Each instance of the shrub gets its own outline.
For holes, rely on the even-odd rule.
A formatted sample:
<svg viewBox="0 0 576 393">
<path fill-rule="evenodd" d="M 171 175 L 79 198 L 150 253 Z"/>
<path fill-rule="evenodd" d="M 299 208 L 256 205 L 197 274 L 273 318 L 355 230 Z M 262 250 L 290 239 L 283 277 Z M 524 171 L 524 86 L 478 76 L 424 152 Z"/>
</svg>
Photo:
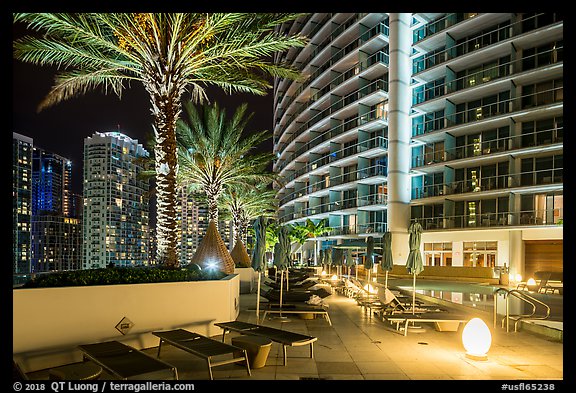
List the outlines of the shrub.
<svg viewBox="0 0 576 393">
<path fill-rule="evenodd" d="M 220 279 L 226 276 L 223 272 L 215 271 L 187 269 L 170 269 L 158 267 L 108 267 L 110 268 L 56 272 L 37 276 L 26 283 L 21 288 L 59 287 L 80 286 L 105 285 L 147 283 L 172 282 L 189 281 L 212 280 Z"/>
</svg>

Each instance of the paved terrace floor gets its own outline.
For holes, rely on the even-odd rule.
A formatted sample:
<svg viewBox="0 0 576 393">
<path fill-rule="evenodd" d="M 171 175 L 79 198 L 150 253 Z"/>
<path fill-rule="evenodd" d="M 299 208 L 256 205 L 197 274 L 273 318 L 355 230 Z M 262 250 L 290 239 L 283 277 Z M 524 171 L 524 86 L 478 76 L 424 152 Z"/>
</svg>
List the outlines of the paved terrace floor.
<svg viewBox="0 0 576 393">
<path fill-rule="evenodd" d="M 564 378 L 563 344 L 526 332 L 507 333 L 502 329 L 493 330 L 491 321 L 486 321 L 493 333 L 491 348 L 486 361 L 477 361 L 466 358 L 461 340 L 461 326 L 458 332 L 438 332 L 432 324 L 424 324 L 419 333 L 411 332 L 406 337 L 392 329 L 390 325 L 369 316 L 354 300 L 334 293 L 325 299 L 328 305 L 332 326 L 323 318 L 303 319 L 296 315 L 291 316 L 286 320 L 272 317 L 260 323 L 270 326 L 319 337 L 314 346 L 314 359 L 309 358 L 309 346 L 288 347 L 288 361 L 286 366 L 282 365 L 282 348 L 280 344 L 273 343 L 265 368 L 252 369 L 252 375 L 248 377 L 244 367 L 233 364 L 213 368 L 214 380 L 448 380 L 499 380 L 513 382 L 523 380 L 552 380 L 546 383 L 560 380 Z M 162 351 L 162 359 L 176 366 L 181 380 L 205 380 L 209 379 L 204 361 L 166 344 Z M 240 298 L 240 313 L 238 320 L 255 323 L 256 294 L 243 294 Z M 30 373 L 31 378 L 47 379 L 47 371 Z M 230 333 L 225 337 L 228 343 L 238 333 Z M 155 356 L 157 347 L 144 350 Z M 104 374 L 102 379 L 111 379 Z M 221 335 L 213 338 L 221 339 Z"/>
</svg>

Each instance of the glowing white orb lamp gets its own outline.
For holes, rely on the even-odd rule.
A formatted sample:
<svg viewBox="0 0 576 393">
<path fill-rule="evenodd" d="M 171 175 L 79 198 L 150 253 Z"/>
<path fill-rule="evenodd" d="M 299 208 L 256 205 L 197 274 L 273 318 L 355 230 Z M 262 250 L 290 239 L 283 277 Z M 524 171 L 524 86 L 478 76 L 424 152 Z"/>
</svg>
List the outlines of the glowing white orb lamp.
<svg viewBox="0 0 576 393">
<path fill-rule="evenodd" d="M 462 339 L 463 345 L 466 350 L 466 357 L 475 360 L 487 360 L 487 353 L 490 348 L 492 341 L 491 333 L 485 322 L 479 318 L 472 318 L 465 326 L 462 333 Z"/>
</svg>

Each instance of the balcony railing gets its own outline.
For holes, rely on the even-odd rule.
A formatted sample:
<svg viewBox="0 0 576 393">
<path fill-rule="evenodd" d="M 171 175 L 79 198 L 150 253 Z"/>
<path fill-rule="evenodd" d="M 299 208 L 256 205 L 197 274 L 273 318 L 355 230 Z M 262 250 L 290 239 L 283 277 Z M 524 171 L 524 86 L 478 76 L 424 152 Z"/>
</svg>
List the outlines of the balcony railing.
<svg viewBox="0 0 576 393">
<path fill-rule="evenodd" d="M 463 124 L 480 121 L 489 118 L 505 114 L 509 114 L 536 106 L 548 105 L 558 102 L 563 102 L 563 86 L 554 88 L 499 101 L 481 106 L 467 109 L 447 115 L 435 118 L 431 120 L 423 122 L 413 122 L 412 131 L 412 135 L 416 136 L 446 128 Z"/>
<path fill-rule="evenodd" d="M 420 222 L 424 230 L 450 229 L 473 228 L 501 227 L 518 226 L 563 225 L 563 208 L 536 210 L 513 212 L 489 212 L 478 214 L 472 214 L 445 216 L 418 218 L 412 218 L 411 221 L 416 221 Z"/>
<path fill-rule="evenodd" d="M 323 132 L 307 143 L 307 151 L 327 140 L 329 140 L 348 131 L 360 126 L 364 126 L 373 121 L 380 120 L 386 120 L 388 113 L 387 111 L 376 108 L 364 114 L 359 115 L 356 117 L 346 120 L 342 123 Z M 276 171 L 279 172 L 291 161 L 279 160 L 276 165 Z"/>
<path fill-rule="evenodd" d="M 354 91 L 346 95 L 333 103 L 327 108 L 318 113 L 301 126 L 289 139 L 289 143 L 311 126 L 333 114 L 344 107 L 369 95 L 377 91 L 388 91 L 388 84 L 386 80 L 378 79 L 373 81 L 369 84 Z M 283 146 L 279 146 L 280 155 L 283 155 L 284 151 Z M 288 125 L 281 131 L 282 134 Z M 294 116 L 296 116 L 300 113 L 295 113 Z M 288 160 L 292 160 L 289 157 Z"/>
<path fill-rule="evenodd" d="M 432 87 L 426 88 L 422 90 L 414 89 L 413 94 L 413 105 L 417 105 L 430 100 L 458 91 L 474 87 L 515 74 L 536 68 L 525 68 L 515 67 L 519 60 L 514 60 L 499 65 L 481 70 Z M 543 57 L 550 58 L 549 62 L 540 61 L 537 67 L 543 67 L 563 61 L 563 46 L 533 55 L 523 57 L 520 59 L 523 63 L 531 59 L 535 61 Z"/>
<path fill-rule="evenodd" d="M 294 119 L 296 119 L 303 111 L 307 109 L 325 95 L 336 88 L 344 82 L 352 78 L 356 75 L 375 64 L 380 63 L 388 65 L 389 57 L 387 53 L 380 51 L 372 55 L 365 60 L 355 64 L 346 71 L 337 77 L 329 81 L 325 86 L 321 88 L 315 93 L 311 95 L 309 100 L 299 103 L 294 112 L 288 116 L 284 122 L 285 126 L 280 129 L 274 132 L 281 135 L 284 132 Z M 278 123 L 283 122 L 284 110 L 279 110 L 279 116 Z M 297 97 L 304 89 L 306 87 L 302 87 L 293 97 Z M 292 104 L 293 100 L 291 99 L 287 104 L 286 109 Z M 383 89 L 388 91 L 387 82 Z"/>
<path fill-rule="evenodd" d="M 350 156 L 368 151 L 375 148 L 387 148 L 387 139 L 381 136 L 377 136 L 368 140 L 344 148 L 335 152 L 329 153 L 299 169 L 285 179 L 289 182 L 304 174 L 323 167 L 344 158 L 350 157 Z M 280 206 L 293 199 L 307 194 L 305 191 L 306 186 L 304 189 L 296 191 L 283 197 L 280 202 Z M 321 181 L 312 184 L 318 184 L 323 182 Z"/>
<path fill-rule="evenodd" d="M 431 54 L 422 56 L 414 60 L 413 65 L 413 74 L 417 74 L 426 70 L 455 58 L 484 48 L 520 34 L 527 32 L 522 26 L 528 19 L 525 19 L 488 32 L 479 36 L 475 36 L 465 41 L 453 46 Z M 530 17 L 529 19 L 536 19 L 542 14 Z M 555 19 L 550 24 L 558 22 Z M 514 34 L 515 30 L 518 33 Z"/>
<path fill-rule="evenodd" d="M 477 13 L 450 13 L 439 19 L 434 21 L 414 30 L 413 35 L 413 43 L 416 43 L 428 37 L 444 30 L 460 22 L 474 17 L 478 15 Z"/>
<path fill-rule="evenodd" d="M 522 149 L 537 146 L 546 146 L 563 142 L 563 127 L 557 127 L 555 128 L 527 133 L 521 135 L 511 136 L 490 140 L 486 140 L 476 143 L 472 143 L 450 149 L 424 153 L 413 156 L 412 167 L 419 167 L 466 158 L 472 158 L 489 155 L 501 152 Z"/>
<path fill-rule="evenodd" d="M 555 168 L 551 169 L 532 171 L 515 174 L 506 174 L 497 176 L 485 177 L 479 177 L 476 179 L 470 179 L 439 184 L 427 185 L 413 189 L 413 199 L 425 198 L 438 196 L 459 194 L 497 190 L 503 190 L 518 187 L 540 186 L 563 183 L 563 168 Z"/>
<path fill-rule="evenodd" d="M 318 68 L 303 82 L 292 81 L 291 83 L 301 83 L 300 87 L 291 95 L 285 105 L 283 102 L 284 96 L 280 103 L 280 107 L 285 108 L 289 107 L 296 98 L 313 82 L 321 75 L 339 61 L 350 52 L 371 39 L 380 34 L 388 35 L 388 28 L 385 24 L 381 23 L 361 35 L 360 38 L 356 39 L 333 55 L 331 58 Z M 303 61 L 302 64 L 307 64 L 310 59 L 316 56 L 317 53 L 306 61 Z M 318 52 L 324 48 L 319 46 L 313 53 Z M 388 56 L 385 56 L 383 59 L 387 65 Z"/>
</svg>

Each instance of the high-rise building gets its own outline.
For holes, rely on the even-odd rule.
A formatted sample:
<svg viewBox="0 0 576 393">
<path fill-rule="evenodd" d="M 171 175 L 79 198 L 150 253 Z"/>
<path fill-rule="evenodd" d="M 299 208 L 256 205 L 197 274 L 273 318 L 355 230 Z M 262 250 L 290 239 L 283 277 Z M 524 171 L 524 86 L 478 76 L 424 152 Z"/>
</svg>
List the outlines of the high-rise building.
<svg viewBox="0 0 576 393">
<path fill-rule="evenodd" d="M 334 230 L 323 238 L 323 247 L 369 236 L 381 237 L 386 230 L 392 233 L 394 263 L 404 265 L 408 252 L 407 229 L 413 220 L 423 224 L 422 244 L 425 266 L 488 266 L 528 276 L 536 270 L 562 269 L 563 217 L 563 19 L 558 13 L 453 13 L 447 14 L 313 13 L 278 27 L 284 32 L 301 33 L 309 37 L 309 45 L 279 54 L 276 59 L 298 66 L 306 77 L 302 82 L 278 78 L 274 82 L 274 151 L 277 157 L 273 168 L 284 181 L 278 190 L 280 223 L 325 219 Z"/>
<path fill-rule="evenodd" d="M 68 217 L 71 215 L 71 186 L 72 164 L 70 160 L 59 155 L 34 146 L 33 151 L 32 179 L 33 177 L 33 205 L 32 207 L 33 215 L 42 214 L 56 214 Z"/>
<path fill-rule="evenodd" d="M 139 177 L 144 167 L 142 160 L 150 155 L 138 141 L 118 132 L 97 132 L 84 140 L 84 184 L 83 189 L 84 201 L 83 220 L 84 252 L 83 269 L 102 268 L 110 265 L 121 266 L 130 266 L 145 265 L 149 263 L 148 247 L 149 227 L 149 203 L 148 198 L 149 182 Z"/>
<path fill-rule="evenodd" d="M 13 274 L 26 274 L 30 273 L 31 267 L 31 238 L 30 234 L 31 228 L 32 206 L 32 163 L 33 139 L 13 132 L 13 152 L 12 156 L 13 160 Z"/>
<path fill-rule="evenodd" d="M 72 162 L 68 159 L 35 146 L 33 150 L 32 181 L 31 262 L 31 273 L 59 270 L 74 270 L 80 267 L 82 259 L 82 224 L 75 214 L 73 207 L 73 199 L 71 187 Z"/>
</svg>

